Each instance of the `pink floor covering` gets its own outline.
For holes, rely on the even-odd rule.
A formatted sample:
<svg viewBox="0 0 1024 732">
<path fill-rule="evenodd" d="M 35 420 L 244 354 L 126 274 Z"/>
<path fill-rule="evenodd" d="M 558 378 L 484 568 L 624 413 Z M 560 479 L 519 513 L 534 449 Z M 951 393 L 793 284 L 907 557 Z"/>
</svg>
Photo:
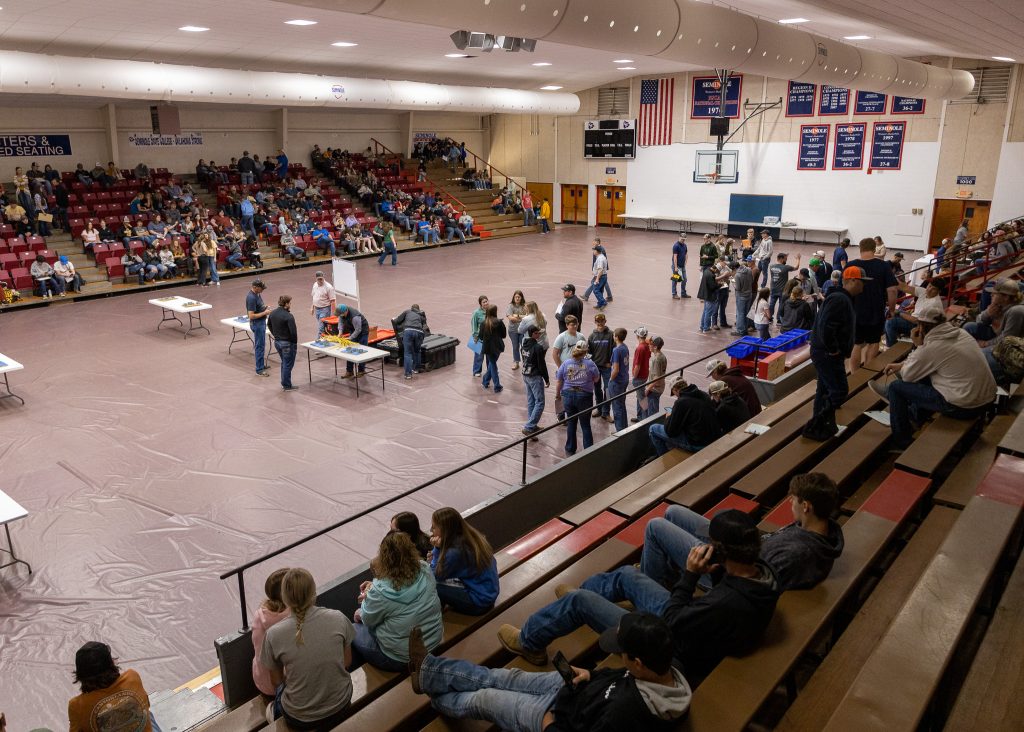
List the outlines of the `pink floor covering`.
<svg viewBox="0 0 1024 732">
<path fill-rule="evenodd" d="M 218 580 L 219 573 L 443 472 L 517 437 L 525 418 L 525 392 L 507 349 L 501 364 L 504 393 L 486 393 L 470 375 L 469 350 L 460 345 L 455 366 L 404 381 L 398 367 L 388 366 L 386 392 L 370 377 L 358 402 L 348 383 L 330 383 L 327 364 L 314 364 L 314 384 L 309 386 L 304 352 L 299 355 L 294 375 L 299 391 L 281 392 L 275 359 L 270 380 L 254 376 L 250 351 L 238 345 L 227 355 L 230 330 L 217 321 L 243 312 L 248 277 L 205 290 L 192 286 L 167 291 L 201 299 L 215 306 L 203 316 L 212 333 L 184 339 L 176 329 L 156 331 L 159 313 L 144 293 L 0 314 L 0 351 L 26 365 L 11 376 L 11 387 L 28 402 L 0 401 L 0 476 L 4 490 L 29 510 L 29 517 L 10 526 L 17 550 L 36 570 L 31 578 L 22 566 L 0 570 L 0 704 L 13 730 L 66 726 L 66 700 L 75 693 L 71 675 L 75 648 L 88 639 L 110 642 L 122 665 L 139 670 L 150 693 L 174 687 L 216 665 L 213 639 L 240 626 L 236 584 Z M 501 310 L 519 287 L 552 318 L 563 282 L 575 282 L 581 294 L 589 278 L 591 228 L 564 226 L 553 233 L 405 254 L 395 268 L 360 260 L 361 308 L 372 322 L 383 324 L 415 301 L 427 312 L 432 330 L 466 340 L 477 295 L 486 293 Z M 699 301 L 669 298 L 671 233 L 603 230 L 615 300 L 606 311 L 611 328 L 643 325 L 664 338 L 670 368 L 724 346 L 730 336 L 698 334 Z M 257 607 L 265 574 L 281 565 L 306 565 L 322 583 L 370 558 L 392 512 L 414 509 L 428 523 L 431 510 L 447 504 L 463 510 L 518 485 L 520 450 L 512 450 L 375 515 L 297 549 L 247 574 L 248 605 Z M 308 307 L 313 268 L 267 273 L 267 304 L 285 292 L 294 296 L 301 341 L 315 335 Z M 563 457 L 560 432 L 553 432 L 529 449 L 530 472 L 550 466 Z M 690 294 L 696 294 L 696 236 L 691 239 Z M 595 421 L 596 440 L 610 434 L 612 426 Z M 814 246 L 780 245 L 778 249 L 807 254 Z M 583 312 L 588 334 L 594 312 L 592 305 Z M 687 375 L 704 385 L 703 367 Z"/>
</svg>

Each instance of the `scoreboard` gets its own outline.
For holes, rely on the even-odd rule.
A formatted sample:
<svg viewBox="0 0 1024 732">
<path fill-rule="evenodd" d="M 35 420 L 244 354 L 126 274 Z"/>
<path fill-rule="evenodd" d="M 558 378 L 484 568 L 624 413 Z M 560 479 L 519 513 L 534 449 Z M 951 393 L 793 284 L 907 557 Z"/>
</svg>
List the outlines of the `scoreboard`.
<svg viewBox="0 0 1024 732">
<path fill-rule="evenodd" d="M 636 146 L 636 122 L 633 118 L 623 120 L 591 120 L 584 122 L 584 158 L 635 158 Z"/>
</svg>

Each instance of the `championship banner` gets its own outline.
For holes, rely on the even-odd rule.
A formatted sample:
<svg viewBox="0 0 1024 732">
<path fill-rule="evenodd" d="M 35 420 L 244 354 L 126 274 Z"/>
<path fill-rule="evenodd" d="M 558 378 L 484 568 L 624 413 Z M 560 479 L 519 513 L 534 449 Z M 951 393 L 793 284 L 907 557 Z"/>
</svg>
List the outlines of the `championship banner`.
<svg viewBox="0 0 1024 732">
<path fill-rule="evenodd" d="M 829 124 L 823 125 L 802 125 L 801 129 L 798 162 L 797 170 L 825 170 L 830 128 Z"/>
<path fill-rule="evenodd" d="M 856 97 L 855 110 L 854 115 L 880 115 L 885 113 L 887 102 L 887 95 L 879 93 L 858 91 Z"/>
<path fill-rule="evenodd" d="M 831 116 L 846 115 L 849 110 L 849 89 L 826 85 L 822 85 L 819 101 L 819 116 Z"/>
<path fill-rule="evenodd" d="M 871 156 L 868 170 L 900 170 L 901 166 L 903 145 L 906 127 L 906 122 L 902 121 L 873 123 Z"/>
<path fill-rule="evenodd" d="M 925 110 L 925 100 L 906 97 L 894 96 L 892 99 L 891 114 L 923 114 Z"/>
<path fill-rule="evenodd" d="M 814 115 L 814 107 L 817 91 L 817 85 L 812 83 L 789 82 L 785 117 L 809 117 Z"/>
<path fill-rule="evenodd" d="M 718 77 L 694 77 L 691 108 L 691 119 L 705 119 L 720 116 L 721 98 L 721 83 Z M 742 83 L 742 75 L 732 75 L 728 80 L 725 97 L 725 117 L 735 119 L 740 118 L 740 102 Z"/>
<path fill-rule="evenodd" d="M 863 166 L 866 123 L 855 123 L 837 124 L 833 151 L 832 170 L 861 170 Z"/>
</svg>

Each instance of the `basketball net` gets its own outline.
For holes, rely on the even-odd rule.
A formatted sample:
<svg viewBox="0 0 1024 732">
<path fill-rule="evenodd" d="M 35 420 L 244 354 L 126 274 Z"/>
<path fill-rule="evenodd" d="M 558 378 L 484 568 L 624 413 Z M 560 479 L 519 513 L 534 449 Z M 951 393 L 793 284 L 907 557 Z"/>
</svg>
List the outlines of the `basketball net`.
<svg viewBox="0 0 1024 732">
<path fill-rule="evenodd" d="M 705 183 L 713 185 L 717 183 L 718 175 L 717 173 L 709 173 L 705 175 Z"/>
</svg>

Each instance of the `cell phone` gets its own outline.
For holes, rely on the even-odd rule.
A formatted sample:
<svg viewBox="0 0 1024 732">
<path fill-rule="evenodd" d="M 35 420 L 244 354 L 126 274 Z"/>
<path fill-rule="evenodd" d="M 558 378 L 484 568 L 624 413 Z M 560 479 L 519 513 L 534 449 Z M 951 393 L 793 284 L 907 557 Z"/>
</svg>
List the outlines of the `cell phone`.
<svg viewBox="0 0 1024 732">
<path fill-rule="evenodd" d="M 567 686 L 573 687 L 573 681 L 575 677 L 575 673 L 568 661 L 562 652 L 558 650 L 553 659 L 553 664 L 555 668 L 562 677 Z"/>
</svg>

